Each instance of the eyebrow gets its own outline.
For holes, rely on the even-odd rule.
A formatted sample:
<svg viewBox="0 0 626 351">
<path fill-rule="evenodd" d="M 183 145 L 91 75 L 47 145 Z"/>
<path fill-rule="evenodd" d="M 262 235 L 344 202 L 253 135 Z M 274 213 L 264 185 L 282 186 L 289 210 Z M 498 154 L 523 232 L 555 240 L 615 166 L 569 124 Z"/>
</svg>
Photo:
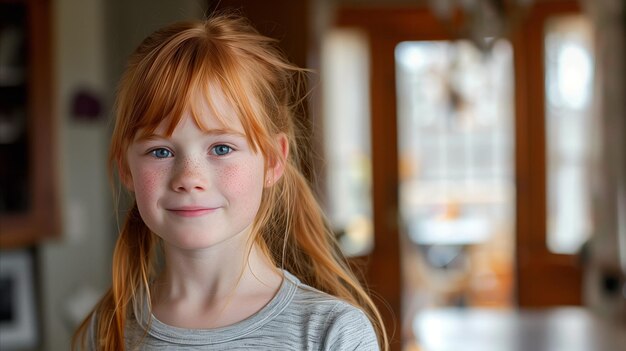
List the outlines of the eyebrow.
<svg viewBox="0 0 626 351">
<path fill-rule="evenodd" d="M 238 132 L 231 129 L 224 129 L 216 128 L 218 129 L 213 129 L 203 132 L 204 135 L 213 136 L 225 136 L 246 137 L 245 133 Z M 139 135 L 136 139 L 137 142 L 142 142 L 163 139 L 169 139 L 169 136 L 163 134 L 155 133 L 148 133 L 144 134 L 139 132 Z"/>
</svg>

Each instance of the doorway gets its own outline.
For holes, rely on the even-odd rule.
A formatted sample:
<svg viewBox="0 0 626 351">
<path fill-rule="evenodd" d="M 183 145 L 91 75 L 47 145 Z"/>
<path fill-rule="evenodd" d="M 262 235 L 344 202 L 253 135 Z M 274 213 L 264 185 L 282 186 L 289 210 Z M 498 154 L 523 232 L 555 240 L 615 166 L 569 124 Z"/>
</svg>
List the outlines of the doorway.
<svg viewBox="0 0 626 351">
<path fill-rule="evenodd" d="M 586 214 L 587 191 L 584 187 L 585 120 L 590 105 L 575 106 L 581 124 L 568 130 L 557 123 L 573 116 L 567 106 L 550 106 L 558 94 L 586 94 L 581 89 L 590 89 L 592 77 L 582 78 L 580 90 L 550 91 L 551 79 L 557 79 L 572 64 L 561 58 L 577 55 L 578 65 L 593 63 L 577 2 L 537 3 L 511 39 L 493 42 L 487 53 L 469 43 L 453 39 L 451 33 L 427 9 L 375 8 L 344 8 L 339 11 L 337 30 L 361 31 L 356 37 L 365 43 L 367 73 L 368 107 L 361 115 L 366 115 L 369 137 L 364 143 L 364 183 L 358 204 L 367 209 L 355 227 L 367 250 L 354 255 L 367 261 L 366 278 L 370 287 L 381 299 L 380 307 L 396 350 L 417 337 L 419 312 L 439 307 L 506 309 L 581 304 L 581 270 L 578 253 L 590 230 L 590 222 L 581 219 L 574 230 L 566 225 L 573 213 Z M 573 164 L 562 160 L 576 150 Z M 573 192 L 580 195 L 577 200 L 562 195 Z M 573 139 L 581 142 L 572 144 L 553 142 Z M 553 246 L 565 237 L 565 246 Z M 578 201 L 577 206 L 567 206 L 571 201 Z M 574 50 L 566 43 L 578 43 Z M 554 118 L 555 110 L 565 114 Z"/>
</svg>

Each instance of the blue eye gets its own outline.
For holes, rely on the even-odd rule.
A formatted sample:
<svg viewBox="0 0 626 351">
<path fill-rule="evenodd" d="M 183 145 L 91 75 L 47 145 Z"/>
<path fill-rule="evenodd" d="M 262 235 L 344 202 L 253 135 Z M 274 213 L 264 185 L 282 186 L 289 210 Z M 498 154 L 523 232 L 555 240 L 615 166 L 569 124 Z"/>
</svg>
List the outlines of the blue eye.
<svg viewBox="0 0 626 351">
<path fill-rule="evenodd" d="M 153 156 L 158 159 L 169 158 L 167 157 L 172 157 L 172 153 L 168 149 L 162 148 L 156 148 L 158 149 L 151 150 L 150 153 Z"/>
<path fill-rule="evenodd" d="M 232 153 L 232 148 L 230 146 L 224 145 L 218 145 L 212 148 L 213 152 L 213 153 L 218 156 L 223 156 L 229 154 L 231 151 Z"/>
</svg>

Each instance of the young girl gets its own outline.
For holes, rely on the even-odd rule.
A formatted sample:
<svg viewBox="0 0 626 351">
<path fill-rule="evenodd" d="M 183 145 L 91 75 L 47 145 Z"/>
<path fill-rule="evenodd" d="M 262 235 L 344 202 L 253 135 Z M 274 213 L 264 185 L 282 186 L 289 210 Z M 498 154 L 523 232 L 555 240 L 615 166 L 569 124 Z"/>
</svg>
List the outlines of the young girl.
<svg viewBox="0 0 626 351">
<path fill-rule="evenodd" d="M 137 48 L 120 83 L 109 161 L 112 174 L 116 170 L 121 182 L 133 195 L 134 202 L 124 221 L 114 252 L 112 286 L 78 330 L 74 340 L 74 348 L 101 350 L 147 349 L 152 350 L 190 349 L 207 350 L 372 350 L 387 347 L 387 339 L 379 313 L 344 261 L 306 180 L 300 173 L 293 112 L 298 79 L 304 71 L 288 63 L 277 51 L 272 40 L 259 34 L 241 18 L 221 15 L 198 23 L 178 23 L 154 32 Z"/>
</svg>

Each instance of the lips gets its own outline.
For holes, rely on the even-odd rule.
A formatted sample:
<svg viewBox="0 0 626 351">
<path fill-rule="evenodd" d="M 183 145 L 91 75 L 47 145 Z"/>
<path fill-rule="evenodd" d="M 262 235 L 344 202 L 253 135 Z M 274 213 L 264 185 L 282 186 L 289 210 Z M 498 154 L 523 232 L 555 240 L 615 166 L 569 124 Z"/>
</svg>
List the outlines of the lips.
<svg viewBox="0 0 626 351">
<path fill-rule="evenodd" d="M 184 207 L 179 207 L 166 209 L 171 213 L 183 217 L 196 217 L 201 216 L 215 212 L 220 207 L 213 207 L 191 206 L 182 206 Z"/>
</svg>

